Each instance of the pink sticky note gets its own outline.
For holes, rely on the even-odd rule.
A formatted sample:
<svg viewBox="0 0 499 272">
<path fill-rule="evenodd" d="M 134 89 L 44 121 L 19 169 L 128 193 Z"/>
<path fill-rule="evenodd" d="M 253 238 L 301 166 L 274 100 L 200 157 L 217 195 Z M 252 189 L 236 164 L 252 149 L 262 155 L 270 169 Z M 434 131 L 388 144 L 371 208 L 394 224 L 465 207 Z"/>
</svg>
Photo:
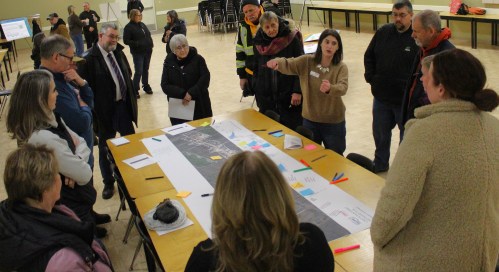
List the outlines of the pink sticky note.
<svg viewBox="0 0 499 272">
<path fill-rule="evenodd" d="M 256 146 L 252 146 L 252 149 L 257 150 L 261 149 L 263 147 L 259 145 L 254 145 Z"/>
<path fill-rule="evenodd" d="M 317 148 L 317 146 L 313 144 L 308 144 L 310 145 L 307 145 L 303 148 L 306 150 L 313 150 Z"/>
</svg>

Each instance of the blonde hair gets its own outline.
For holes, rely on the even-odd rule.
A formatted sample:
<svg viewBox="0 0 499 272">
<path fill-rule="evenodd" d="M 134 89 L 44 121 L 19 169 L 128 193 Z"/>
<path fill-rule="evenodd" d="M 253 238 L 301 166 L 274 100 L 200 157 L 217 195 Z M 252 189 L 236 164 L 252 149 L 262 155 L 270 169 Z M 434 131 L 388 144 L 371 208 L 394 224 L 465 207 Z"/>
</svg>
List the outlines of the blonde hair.
<svg viewBox="0 0 499 272">
<path fill-rule="evenodd" d="M 132 9 L 129 14 L 129 17 L 130 21 L 134 21 L 135 16 L 140 13 L 140 10 L 136 9 Z"/>
<path fill-rule="evenodd" d="M 15 150 L 9 154 L 6 160 L 4 172 L 4 185 L 10 202 L 21 201 L 28 199 L 32 199 L 41 202 L 43 193 L 49 189 L 54 185 L 56 175 L 59 175 L 58 163 L 52 150 L 43 145 L 37 146 L 30 144 L 24 144 L 23 146 Z"/>
<path fill-rule="evenodd" d="M 48 105 L 48 98 L 50 91 L 50 84 L 53 80 L 52 74 L 48 71 L 39 69 L 24 73 L 19 77 L 13 89 L 9 105 L 6 122 L 7 132 L 12 133 L 12 138 L 17 139 L 19 143 L 26 143 L 34 131 L 49 127 L 48 123 L 51 119 L 53 114 Z"/>
<path fill-rule="evenodd" d="M 214 249 L 218 256 L 217 271 L 240 271 L 243 267 L 245 271 L 292 271 L 294 266 L 293 261 L 293 254 L 295 245 L 304 243 L 304 237 L 299 231 L 299 222 L 294 207 L 294 201 L 287 183 L 277 167 L 264 153 L 258 151 L 254 152 L 246 151 L 233 156 L 224 164 L 218 177 L 212 204 L 212 225 Z"/>
</svg>

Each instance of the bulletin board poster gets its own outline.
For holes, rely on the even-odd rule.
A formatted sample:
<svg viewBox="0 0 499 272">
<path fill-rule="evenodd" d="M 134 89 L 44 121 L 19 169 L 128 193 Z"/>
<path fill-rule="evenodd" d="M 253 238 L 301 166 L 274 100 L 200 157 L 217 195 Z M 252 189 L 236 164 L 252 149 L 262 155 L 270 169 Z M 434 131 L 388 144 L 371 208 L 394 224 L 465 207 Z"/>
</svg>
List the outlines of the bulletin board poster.
<svg viewBox="0 0 499 272">
<path fill-rule="evenodd" d="M 5 36 L 7 41 L 11 41 L 30 37 L 32 36 L 32 31 L 29 25 L 28 21 L 26 17 L 22 17 L 24 18 L 20 18 L 5 20 L 0 21 L 0 25 L 1 25 Z"/>
</svg>

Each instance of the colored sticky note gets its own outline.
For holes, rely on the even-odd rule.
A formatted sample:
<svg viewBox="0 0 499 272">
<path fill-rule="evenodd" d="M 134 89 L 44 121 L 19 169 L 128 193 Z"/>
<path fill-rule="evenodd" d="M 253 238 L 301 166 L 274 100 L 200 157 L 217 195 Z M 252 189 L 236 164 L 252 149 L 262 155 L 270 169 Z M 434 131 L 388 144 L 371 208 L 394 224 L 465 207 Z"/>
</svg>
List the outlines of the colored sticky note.
<svg viewBox="0 0 499 272">
<path fill-rule="evenodd" d="M 178 197 L 185 198 L 191 194 L 191 192 L 187 191 L 179 191 L 176 196 Z"/>
<path fill-rule="evenodd" d="M 209 122 L 205 122 L 200 125 L 200 126 L 204 127 L 210 125 L 210 123 Z"/>
<path fill-rule="evenodd" d="M 281 132 L 277 132 L 277 133 L 270 134 L 275 137 L 281 137 L 285 135 Z"/>
<path fill-rule="evenodd" d="M 270 147 L 271 145 L 269 143 L 265 143 L 261 146 L 263 147 L 267 148 L 265 147 Z"/>
<path fill-rule="evenodd" d="M 307 145 L 303 148 L 306 150 L 313 150 L 317 148 L 317 146 L 313 144 L 308 144 L 310 145 Z"/>
<path fill-rule="evenodd" d="M 253 142 L 248 143 L 248 146 L 252 147 L 257 145 L 257 142 L 255 141 L 251 141 Z"/>
<path fill-rule="evenodd" d="M 285 166 L 283 164 L 279 164 L 278 167 L 281 172 L 285 172 L 286 170 Z"/>
<path fill-rule="evenodd" d="M 252 146 L 252 149 L 257 150 L 261 149 L 263 147 L 259 145 L 254 145 L 256 146 Z"/>
<path fill-rule="evenodd" d="M 302 191 L 300 191 L 300 194 L 303 196 L 309 196 L 314 194 L 314 191 L 311 189 L 306 189 Z"/>
<path fill-rule="evenodd" d="M 234 139 L 235 138 L 235 134 L 236 133 L 232 132 L 229 137 L 229 139 Z"/>
<path fill-rule="evenodd" d="M 300 182 L 296 182 L 296 183 L 291 184 L 291 187 L 295 189 L 301 188 L 305 186 Z"/>
<path fill-rule="evenodd" d="M 210 158 L 213 160 L 221 160 L 222 158 L 223 157 L 216 155 L 218 156 L 211 156 Z"/>
<path fill-rule="evenodd" d="M 238 146 L 242 146 L 240 147 L 247 145 L 247 142 L 245 141 L 241 141 L 243 142 L 240 142 L 239 141 Z"/>
</svg>

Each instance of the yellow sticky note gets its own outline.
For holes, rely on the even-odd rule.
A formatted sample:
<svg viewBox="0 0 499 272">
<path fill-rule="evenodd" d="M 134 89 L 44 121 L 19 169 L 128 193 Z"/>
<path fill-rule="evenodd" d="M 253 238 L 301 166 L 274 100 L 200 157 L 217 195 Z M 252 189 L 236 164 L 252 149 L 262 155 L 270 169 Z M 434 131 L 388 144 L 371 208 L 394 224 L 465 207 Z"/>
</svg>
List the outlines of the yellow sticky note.
<svg viewBox="0 0 499 272">
<path fill-rule="evenodd" d="M 238 146 L 242 146 L 240 147 L 245 146 L 247 145 L 247 142 L 245 141 L 241 141 L 243 142 L 238 143 Z"/>
<path fill-rule="evenodd" d="M 219 160 L 223 158 L 220 156 L 211 156 L 210 158 L 213 160 Z"/>
<path fill-rule="evenodd" d="M 204 127 L 210 125 L 210 123 L 209 122 L 205 122 L 200 125 L 200 126 Z"/>
<path fill-rule="evenodd" d="M 305 186 L 300 182 L 296 182 L 296 183 L 291 184 L 291 187 L 295 189 L 301 188 Z"/>
<path fill-rule="evenodd" d="M 176 196 L 178 197 L 185 198 L 191 194 L 191 192 L 187 191 L 179 191 Z"/>
</svg>

